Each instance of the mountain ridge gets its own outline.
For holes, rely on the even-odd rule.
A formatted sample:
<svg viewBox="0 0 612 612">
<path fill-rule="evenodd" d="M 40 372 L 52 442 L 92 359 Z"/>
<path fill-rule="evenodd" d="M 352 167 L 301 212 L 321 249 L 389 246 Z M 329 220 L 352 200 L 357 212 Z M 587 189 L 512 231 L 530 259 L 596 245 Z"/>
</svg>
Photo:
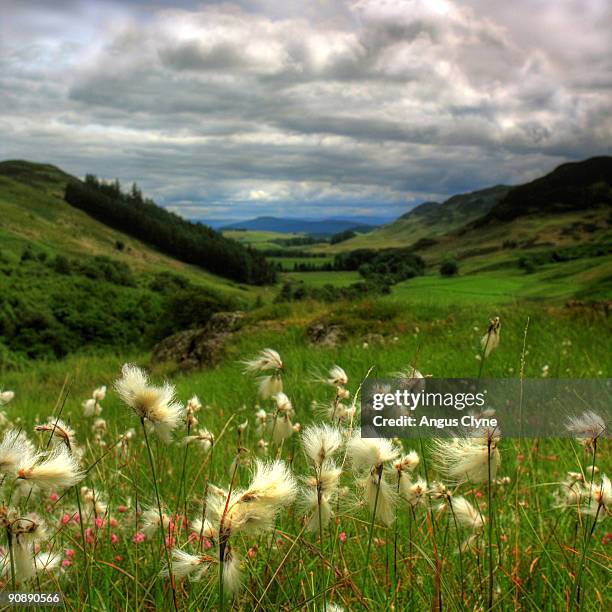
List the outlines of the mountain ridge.
<svg viewBox="0 0 612 612">
<path fill-rule="evenodd" d="M 349 219 L 331 218 L 316 220 L 267 216 L 260 216 L 252 219 L 233 223 L 219 227 L 219 231 L 235 231 L 239 230 L 262 231 L 271 231 L 281 233 L 300 233 L 318 236 L 327 236 L 347 230 L 352 230 L 364 232 L 371 230 L 376 226 Z"/>
</svg>

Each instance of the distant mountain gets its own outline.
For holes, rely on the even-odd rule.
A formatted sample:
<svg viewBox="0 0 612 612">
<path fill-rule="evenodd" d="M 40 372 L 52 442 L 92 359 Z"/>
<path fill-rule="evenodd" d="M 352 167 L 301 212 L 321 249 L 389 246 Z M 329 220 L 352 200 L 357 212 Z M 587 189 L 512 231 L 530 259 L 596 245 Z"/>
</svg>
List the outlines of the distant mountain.
<svg viewBox="0 0 612 612">
<path fill-rule="evenodd" d="M 250 220 L 236 222 L 220 227 L 220 231 L 237 230 L 264 231 L 270 231 L 282 233 L 302 233 L 317 236 L 327 236 L 347 230 L 355 230 L 359 232 L 367 232 L 372 230 L 374 226 L 358 221 L 351 219 L 334 219 L 310 220 L 304 219 L 282 218 L 267 216 L 263 216 Z"/>
</svg>

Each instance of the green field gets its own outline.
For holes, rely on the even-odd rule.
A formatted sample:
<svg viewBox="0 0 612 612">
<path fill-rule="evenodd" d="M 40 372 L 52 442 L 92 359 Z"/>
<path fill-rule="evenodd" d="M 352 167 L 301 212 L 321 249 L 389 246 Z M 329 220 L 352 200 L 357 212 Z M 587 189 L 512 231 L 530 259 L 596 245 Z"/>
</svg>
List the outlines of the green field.
<svg viewBox="0 0 612 612">
<path fill-rule="evenodd" d="M 592 517 L 556 507 L 555 491 L 561 490 L 566 471 L 585 471 L 592 460 L 576 443 L 560 440 L 501 440 L 502 465 L 497 476 L 510 479 L 491 488 L 496 515 L 492 533 L 479 530 L 474 548 L 458 554 L 459 546 L 471 533 L 465 526 L 455 529 L 447 514 L 435 512 L 439 499 L 412 508 L 402 501 L 392 526 L 371 519 L 348 461 L 340 481 L 350 493 L 333 504 L 335 517 L 320 535 L 302 531 L 299 503 L 281 511 L 273 530 L 260 535 L 238 534 L 231 538 L 234 554 L 239 555 L 243 587 L 234 595 L 224 590 L 225 609 L 323 609 L 328 601 L 349 609 L 395 605 L 397 609 L 423 609 L 440 600 L 444 609 L 480 608 L 486 604 L 488 590 L 487 565 L 489 547 L 494 561 L 493 592 L 496 609 L 560 609 L 573 592 L 573 578 L 582 564 L 581 591 L 587 610 L 602 609 L 610 594 L 606 587 L 610 557 L 603 539 L 607 526 L 597 524 L 582 563 L 582 537 L 593 527 Z M 282 354 L 284 387 L 296 410 L 294 420 L 303 426 L 323 419 L 311 410 L 311 402 L 330 403 L 334 390 L 315 379 L 337 362 L 347 370 L 352 395 L 370 368 L 373 376 L 384 376 L 413 364 L 433 376 L 476 376 L 480 369 L 478 341 L 490 315 L 502 316 L 502 342 L 485 363 L 484 376 L 517 376 L 523 355 L 526 377 L 541 377 L 546 365 L 550 376 L 600 377 L 612 374 L 609 348 L 610 322 L 604 315 L 520 306 L 428 305 L 378 300 L 310 308 L 307 304 L 267 307 L 250 317 L 250 327 L 231 342 L 224 363 L 214 370 L 184 375 L 161 366 L 153 370 L 155 382 L 171 375 L 182 403 L 196 393 L 206 406 L 197 415 L 199 424 L 215 434 L 214 453 L 151 441 L 163 511 L 184 513 L 192 524 L 202 515 L 202 494 L 208 481 L 227 488 L 238 441 L 236 424 L 249 422 L 239 446 L 251 450 L 236 474 L 234 486 L 247 486 L 261 435 L 256 434 L 256 404 L 273 413 L 273 402 L 256 397 L 254 381 L 243 375 L 240 361 L 271 345 Z M 2 388 L 15 390 L 16 398 L 4 408 L 7 419 L 27 432 L 50 415 L 60 416 L 75 428 L 77 441 L 87 447 L 84 466 L 92 466 L 81 485 L 94 489 L 101 502 L 97 529 L 92 516 L 85 525 L 88 544 L 83 551 L 78 523 L 62 524 L 61 518 L 76 512 L 74 489 L 55 502 L 41 495 L 19 503 L 21 509 L 37 510 L 55 530 L 44 548 L 69 561 L 60 574 L 40 574 L 39 590 L 63 590 L 69 608 L 84 607 L 86 599 L 98 610 L 172 608 L 170 583 L 159 575 L 165 556 L 155 527 L 140 545 L 131 540 L 147 526 L 139 509 L 158 508 L 140 422 L 111 389 L 125 359 L 148 365 L 146 354 L 103 357 L 75 357 L 2 373 Z M 205 554 L 210 566 L 199 582 L 177 581 L 176 593 L 179 609 L 218 609 L 217 541 L 213 538 L 203 549 L 190 539 L 190 528 L 174 530 L 173 546 L 194 555 Z M 323 319 L 346 326 L 347 341 L 333 350 L 311 347 L 303 336 L 305 323 Z M 109 395 L 102 403 L 107 432 L 96 438 L 92 432 L 93 419 L 82 418 L 80 404 L 101 383 L 109 386 Z M 267 457 L 287 460 L 297 475 L 309 473 L 296 433 L 281 445 L 270 444 Z M 454 496 L 463 495 L 488 518 L 487 484 L 467 484 L 454 489 Z M 431 467 L 436 455 L 427 443 L 415 448 L 422 459 L 416 473 L 430 482 L 442 476 Z M 611 472 L 609 443 L 601 443 L 595 460 L 602 473 Z M 130 426 L 137 435 L 120 454 L 112 446 Z M 374 542 L 368 558 L 368 536 L 372 525 Z M 372 333 L 379 333 L 382 340 L 363 343 Z M 187 433 L 181 426 L 175 435 L 178 441 Z M 10 478 L 3 495 L 11 495 Z"/>
<path fill-rule="evenodd" d="M 245 231 L 235 230 L 228 230 L 223 232 L 223 235 L 239 242 L 261 250 L 276 249 L 283 248 L 274 240 L 285 240 L 300 237 L 304 237 L 304 234 L 298 233 L 286 233 L 258 230 L 249 230 Z"/>
</svg>

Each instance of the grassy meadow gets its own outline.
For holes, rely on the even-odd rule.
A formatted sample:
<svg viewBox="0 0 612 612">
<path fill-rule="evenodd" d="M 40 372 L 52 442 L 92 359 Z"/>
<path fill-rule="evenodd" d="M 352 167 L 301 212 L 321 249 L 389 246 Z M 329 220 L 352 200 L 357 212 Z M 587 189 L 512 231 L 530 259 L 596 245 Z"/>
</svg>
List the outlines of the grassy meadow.
<svg viewBox="0 0 612 612">
<path fill-rule="evenodd" d="M 309 424 L 333 421 L 326 414 L 337 393 L 334 386 L 320 382 L 335 363 L 348 373 L 349 406 L 366 374 L 381 377 L 410 366 L 437 377 L 479 375 L 480 339 L 491 316 L 502 317 L 501 343 L 484 362 L 483 377 L 517 377 L 524 362 L 524 377 L 610 377 L 610 321 L 594 309 L 568 309 L 525 302 L 506 302 L 504 289 L 484 301 L 465 300 L 455 279 L 454 299 L 412 298 L 398 286 L 398 296 L 324 306 L 316 303 L 270 304 L 247 314 L 247 325 L 231 340 L 224 362 L 214 370 L 185 374 L 168 365 L 152 367 L 152 381 L 171 380 L 183 406 L 195 393 L 203 405 L 192 428 L 179 424 L 169 445 L 148 433 L 155 475 L 153 479 L 142 423 L 112 389 L 126 360 L 149 368 L 148 354 L 74 356 L 2 372 L 2 388 L 15 390 L 15 398 L 4 407 L 4 430 L 16 426 L 45 448 L 49 434 L 33 434 L 33 427 L 50 417 L 68 422 L 85 452 L 82 462 L 87 474 L 76 486 L 32 495 L 15 504 L 21 513 L 36 511 L 46 522 L 47 535 L 40 545 L 58 567 L 40 573 L 19 587 L 63 592 L 67 609 L 173 609 L 173 582 L 159 573 L 167 562 L 165 549 L 189 552 L 191 578 L 174 580 L 174 596 L 178 609 L 347 610 L 488 609 L 507 610 L 604 609 L 609 601 L 610 539 L 606 506 L 596 518 L 567 501 L 567 472 L 577 472 L 587 488 L 593 454 L 572 440 L 499 440 L 501 464 L 489 490 L 487 482 L 468 482 L 439 489 L 445 474 L 436 468 L 436 451 L 429 442 L 402 448 L 417 451 L 420 464 L 404 476 L 412 483 L 426 482 L 428 493 L 413 499 L 398 498 L 392 522 L 374 518 L 359 482 L 362 477 L 344 443 L 335 453 L 336 464 L 342 468 L 339 487 L 331 503 L 333 515 L 321 530 L 305 529 L 302 497 L 314 470 L 302 450 L 301 435 Z M 219 530 L 209 509 L 217 487 L 246 490 L 256 461 L 284 460 L 296 476 L 300 490 L 295 500 L 282 506 L 262 534 L 239 530 L 230 536 L 231 556 L 241 575 L 239 589 L 225 576 L 222 599 L 219 584 Z M 302 429 L 277 442 L 269 426 L 257 432 L 256 410 L 263 408 L 272 420 L 280 414 L 274 400 L 258 397 L 255 376 L 244 374 L 242 362 L 266 347 L 275 348 L 283 358 L 283 387 L 293 406 L 292 424 Z M 312 347 L 305 337 L 304 326 L 317 320 L 343 325 L 348 339 L 336 348 Z M 479 518 L 477 530 L 453 520 L 448 499 L 465 499 Z M 83 417 L 81 405 L 100 384 L 108 387 L 100 416 Z M 597 449 L 595 483 L 611 470 L 609 441 L 601 441 Z M 203 428 L 215 435 L 211 449 L 197 442 L 184 446 L 180 440 Z M 10 560 L 5 546 L 3 580 L 6 589 L 11 583 Z M 195 533 L 203 514 L 211 518 L 210 534 Z M 156 485 L 164 517 L 164 546 L 159 525 Z M 2 490 L 6 504 L 13 488 L 8 477 Z M 174 558 L 175 573 L 184 571 L 184 559 Z M 344 442 L 351 421 L 339 422 Z M 391 466 L 384 476 L 392 485 L 396 474 Z M 79 489 L 83 529 L 75 497 Z M 424 297 L 427 279 L 418 279 Z"/>
<path fill-rule="evenodd" d="M 611 378 L 612 370 L 610 307 L 612 270 L 609 210 L 525 216 L 464 233 L 462 210 L 434 217 L 405 216 L 396 223 L 341 243 L 297 245 L 303 236 L 261 232 L 231 232 L 231 237 L 268 252 L 279 273 L 276 285 L 246 286 L 178 261 L 68 205 L 61 196 L 69 177 L 56 168 L 21 162 L 0 163 L 0 441 L 0 581 L 3 591 L 61 591 L 67 610 L 325 610 L 604 610 L 610 604 L 610 516 L 612 512 L 610 441 L 602 436 L 589 446 L 572 439 L 474 439 L 464 448 L 476 465 L 457 481 L 451 470 L 464 460 L 433 440 L 367 442 L 358 436 L 361 383 L 369 376 L 382 378 L 412 368 L 432 377 Z M 186 372 L 173 363 L 152 363 L 151 347 L 169 333 L 206 325 L 213 311 L 244 310 L 241 326 L 227 340 L 216 368 Z M 360 247 L 412 247 L 419 237 L 430 238 L 417 249 L 425 264 L 414 278 L 392 276 L 383 291 L 363 271 L 294 271 L 294 265 L 330 264 L 335 253 Z M 480 342 L 495 316 L 501 320 L 500 344 L 486 357 Z M 310 342 L 311 325 L 339 330 L 340 339 L 328 346 Z M 438 264 L 450 255 L 457 260 L 458 274 L 441 277 Z M 135 364 L 151 377 L 148 383 L 136 369 L 121 371 L 125 363 Z"/>
</svg>

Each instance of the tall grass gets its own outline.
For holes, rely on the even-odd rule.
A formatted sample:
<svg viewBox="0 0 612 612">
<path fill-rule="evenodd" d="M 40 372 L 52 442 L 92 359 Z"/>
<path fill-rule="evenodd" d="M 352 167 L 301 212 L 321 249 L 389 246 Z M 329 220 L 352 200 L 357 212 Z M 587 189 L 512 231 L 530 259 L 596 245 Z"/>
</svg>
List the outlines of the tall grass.
<svg viewBox="0 0 612 612">
<path fill-rule="evenodd" d="M 91 432 L 92 421 L 82 418 L 80 404 L 99 383 L 110 386 L 118 375 L 123 358 L 73 358 L 65 362 L 38 363 L 23 372 L 2 371 L 1 387 L 14 389 L 17 397 L 3 409 L 11 424 L 30 433 L 34 424 L 57 412 L 54 406 L 67 372 L 72 392 L 61 415 L 76 431 L 78 442 L 87 449 L 83 461 L 88 483 L 103 497 L 106 509 L 99 522 L 78 523 L 71 518 L 76 513 L 85 518 L 88 508 L 78 508 L 73 495 L 37 495 L 17 506 L 20 512 L 34 510 L 45 517 L 49 537 L 42 549 L 60 557 L 59 568 L 41 572 L 34 582 L 16 583 L 12 541 L 4 551 L 3 589 L 62 591 L 71 609 L 84 608 L 78 585 L 88 585 L 91 590 L 85 601 L 94 609 L 170 609 L 174 595 L 177 609 L 331 610 L 333 605 L 348 609 L 494 609 L 604 609 L 609 595 L 605 588 L 610 562 L 607 507 L 602 506 L 593 517 L 560 502 L 556 494 L 563 489 L 568 470 L 584 474 L 584 486 L 597 487 L 603 473 L 611 473 L 609 440 L 599 439 L 596 454 L 571 440 L 500 440 L 502 468 L 481 485 L 465 484 L 451 493 L 465 496 L 486 519 L 484 535 L 464 546 L 470 531 L 458 522 L 451 502 L 445 516 L 429 497 L 413 507 L 400 500 L 393 525 L 387 526 L 376 520 L 361 499 L 349 460 L 342 463 L 341 494 L 327 530 L 308 538 L 297 503 L 279 514 L 272 534 L 232 536 L 232 553 L 241 556 L 242 588 L 228 593 L 223 578 L 225 541 L 190 530 L 195 521 L 209 515 L 205 498 L 218 487 L 244 489 L 250 481 L 250 468 L 232 462 L 237 452 L 231 437 L 237 422 L 250 421 L 239 442 L 251 458 L 262 457 L 253 417 L 257 403 L 273 414 L 272 402 L 258 398 L 252 381 L 243 378 L 238 361 L 269 345 L 283 354 L 285 392 L 291 397 L 301 426 L 320 420 L 310 402 L 329 403 L 329 391 L 311 377 L 312 368 L 341 364 L 348 373 L 353 396 L 370 366 L 377 377 L 405 368 L 417 353 L 422 373 L 440 376 L 469 375 L 476 370 L 487 319 L 498 313 L 503 320 L 502 343 L 486 360 L 485 375 L 537 377 L 565 349 L 561 375 L 575 377 L 610 376 L 612 361 L 604 339 L 609 338 L 610 324 L 591 312 L 568 319 L 568 314 L 521 309 L 480 313 L 400 313 L 379 324 L 386 343 L 369 342 L 364 349 L 360 320 L 348 311 L 345 323 L 354 326 L 353 338 L 335 349 L 313 348 L 304 341 L 301 321 L 288 322 L 282 330 L 265 328 L 237 337 L 229 347 L 226 361 L 216 370 L 191 374 L 171 374 L 183 403 L 196 392 L 205 404 L 197 419 L 216 436 L 208 453 L 195 446 L 154 444 L 141 429 L 126 443 L 120 442 L 125 431 L 138 424 L 112 392 L 103 403 L 106 432 L 100 439 Z M 296 433 L 288 442 L 269 446 L 267 460 L 280 456 L 299 477 L 310 472 Z M 182 580 L 169 554 L 172 547 L 209 560 L 199 581 Z M 430 460 L 431 449 L 426 439 L 417 450 L 422 460 L 414 475 L 430 482 L 442 478 Z M 142 537 L 144 509 L 154 507 L 160 516 L 160 529 Z M 172 533 L 163 532 L 163 508 L 174 508 Z M 174 569 L 174 581 L 159 574 L 165 564 Z M 160 380 L 170 373 L 159 368 L 152 373 Z M 576 525 L 582 535 L 573 546 Z M 146 355 L 132 358 L 146 365 Z M 3 505 L 7 502 L 6 485 L 2 489 Z M 96 544 L 88 544 L 88 528 Z M 179 442 L 187 428 L 174 436 Z M 529 337 L 524 331 L 529 316 Z"/>
</svg>

